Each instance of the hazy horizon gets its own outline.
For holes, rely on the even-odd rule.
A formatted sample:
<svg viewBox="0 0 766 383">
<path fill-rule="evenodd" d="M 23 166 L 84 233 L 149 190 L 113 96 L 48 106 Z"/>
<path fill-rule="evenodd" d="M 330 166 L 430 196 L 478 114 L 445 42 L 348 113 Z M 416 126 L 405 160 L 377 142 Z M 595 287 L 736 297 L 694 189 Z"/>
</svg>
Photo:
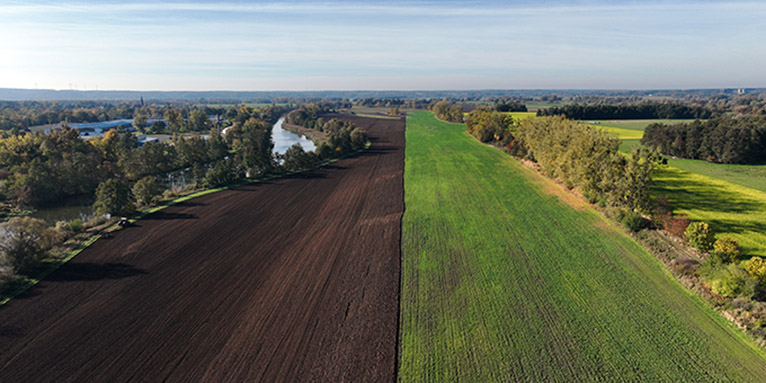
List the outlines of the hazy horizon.
<svg viewBox="0 0 766 383">
<path fill-rule="evenodd" d="M 619 90 L 754 88 L 766 86 L 766 75 L 759 66 L 766 60 L 766 51 L 757 48 L 766 38 L 766 4 L 754 2 L 693 1 L 677 4 L 662 2 L 585 1 L 573 4 L 553 1 L 504 3 L 495 1 L 394 3 L 386 2 L 272 2 L 260 5 L 241 1 L 214 3 L 199 1 L 170 2 L 12 1 L 0 4 L 0 88 L 78 90 L 155 91 L 240 91 L 425 90 L 536 89 Z"/>
</svg>

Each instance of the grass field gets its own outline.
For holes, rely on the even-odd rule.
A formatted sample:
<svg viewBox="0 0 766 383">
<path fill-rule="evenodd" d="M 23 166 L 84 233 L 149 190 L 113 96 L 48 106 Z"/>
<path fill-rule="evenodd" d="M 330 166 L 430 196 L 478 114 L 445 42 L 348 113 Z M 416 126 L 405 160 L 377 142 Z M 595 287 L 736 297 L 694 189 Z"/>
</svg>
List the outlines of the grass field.
<svg viewBox="0 0 766 383">
<path fill-rule="evenodd" d="M 699 160 L 668 158 L 669 165 L 685 171 L 717 179 L 763 192 L 766 192 L 766 165 L 747 165 L 717 164 Z M 693 120 L 638 120 L 634 121 L 624 120 L 616 121 L 602 121 L 600 125 L 590 125 L 616 134 L 622 141 L 619 151 L 627 153 L 631 152 L 633 148 L 639 147 L 644 128 L 654 122 L 674 123 Z"/>
<path fill-rule="evenodd" d="M 766 381 L 766 354 L 724 319 L 673 280 L 661 264 L 594 211 L 573 201 L 556 186 L 496 149 L 480 144 L 465 133 L 464 125 L 437 121 L 429 112 L 413 112 L 407 122 L 405 172 L 405 208 L 402 237 L 402 279 L 399 381 L 643 381 Z M 556 194 L 571 200 L 565 204 Z"/>
<path fill-rule="evenodd" d="M 653 174 L 653 193 L 657 195 L 665 194 L 669 196 L 676 213 L 685 213 L 693 220 L 699 220 L 709 223 L 718 236 L 729 236 L 738 241 L 745 256 L 766 256 L 766 193 L 709 177 L 668 166 L 656 170 Z"/>
<path fill-rule="evenodd" d="M 684 122 L 690 122 L 695 121 L 692 119 L 648 119 L 644 120 L 594 120 L 600 125 L 630 130 L 634 130 L 643 132 L 646 127 L 647 126 L 653 123 L 674 124 Z"/>
</svg>

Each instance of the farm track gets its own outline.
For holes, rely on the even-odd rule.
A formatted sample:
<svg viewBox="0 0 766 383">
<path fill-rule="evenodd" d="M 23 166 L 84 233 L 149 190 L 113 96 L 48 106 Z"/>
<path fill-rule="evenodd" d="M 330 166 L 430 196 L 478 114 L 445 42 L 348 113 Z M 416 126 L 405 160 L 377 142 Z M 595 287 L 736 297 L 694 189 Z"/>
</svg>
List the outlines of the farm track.
<svg viewBox="0 0 766 383">
<path fill-rule="evenodd" d="M 0 308 L 0 382 L 65 381 L 393 381 L 395 374 L 399 292 L 401 217 L 403 209 L 404 121 L 342 116 L 367 129 L 373 142 L 369 150 L 325 167 L 297 175 L 207 195 L 164 209 L 143 219 L 109 239 L 101 239 L 36 286 Z"/>
</svg>

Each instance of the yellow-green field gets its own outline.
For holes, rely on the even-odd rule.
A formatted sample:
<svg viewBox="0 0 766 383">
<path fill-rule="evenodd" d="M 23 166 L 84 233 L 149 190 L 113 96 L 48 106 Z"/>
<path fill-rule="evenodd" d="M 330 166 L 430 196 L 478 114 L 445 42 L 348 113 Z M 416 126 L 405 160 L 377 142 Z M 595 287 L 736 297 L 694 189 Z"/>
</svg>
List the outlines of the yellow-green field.
<svg viewBox="0 0 766 383">
<path fill-rule="evenodd" d="M 533 382 L 710 382 L 715 381 L 766 382 L 766 353 L 718 314 L 674 280 L 665 267 L 630 238 L 586 205 L 571 206 L 560 199 L 566 192 L 494 147 L 483 145 L 467 134 L 464 125 L 439 121 L 426 111 L 412 112 L 407 118 L 405 169 L 405 211 L 402 224 L 402 255 L 399 380 L 403 382 L 432 382 L 455 381 L 486 382 L 514 381 Z"/>
<path fill-rule="evenodd" d="M 669 158 L 667 166 L 657 170 L 653 175 L 655 182 L 653 191 L 655 195 L 665 194 L 669 196 L 676 212 L 686 214 L 693 220 L 708 222 L 719 235 L 732 237 L 741 244 L 745 256 L 766 256 L 766 165 L 737 165 L 715 164 L 697 160 Z M 640 145 L 639 141 L 643 135 L 643 128 L 656 120 L 639 120 L 619 124 L 614 121 L 592 126 L 614 133 L 624 142 L 619 149 L 626 152 Z M 608 126 L 607 123 L 623 127 Z M 674 122 L 685 120 L 668 120 Z"/>
<path fill-rule="evenodd" d="M 637 130 L 643 132 L 646 127 L 647 126 L 653 123 L 672 124 L 695 121 L 691 119 L 645 119 L 643 120 L 598 120 L 592 121 L 599 123 L 596 125 L 601 125 L 630 130 Z"/>
<path fill-rule="evenodd" d="M 742 248 L 744 256 L 766 256 L 766 193 L 679 169 L 671 166 L 664 166 L 653 173 L 654 184 L 653 189 L 655 195 L 665 194 L 669 196 L 676 213 L 687 214 L 691 219 L 709 223 L 719 237 L 727 236 L 737 240 Z"/>
<path fill-rule="evenodd" d="M 515 119 L 519 120 L 536 117 L 536 113 L 534 112 L 505 112 L 505 114 L 509 114 Z"/>
</svg>

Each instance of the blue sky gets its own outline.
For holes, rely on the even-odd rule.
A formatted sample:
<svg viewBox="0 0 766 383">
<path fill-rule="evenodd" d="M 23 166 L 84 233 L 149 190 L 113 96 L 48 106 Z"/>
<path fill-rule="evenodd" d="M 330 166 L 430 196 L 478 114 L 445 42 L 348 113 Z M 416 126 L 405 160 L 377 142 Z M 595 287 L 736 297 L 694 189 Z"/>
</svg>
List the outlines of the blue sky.
<svg viewBox="0 0 766 383">
<path fill-rule="evenodd" d="M 197 1 L 0 1 L 0 87 L 72 89 L 167 90 L 484 89 L 535 89 L 544 88 L 619 89 L 766 87 L 766 2 L 693 1 L 689 2 L 591 1 L 569 2 L 545 1 L 483 1 L 367 2 L 333 1 L 266 2 L 228 1 L 220 3 Z"/>
</svg>

